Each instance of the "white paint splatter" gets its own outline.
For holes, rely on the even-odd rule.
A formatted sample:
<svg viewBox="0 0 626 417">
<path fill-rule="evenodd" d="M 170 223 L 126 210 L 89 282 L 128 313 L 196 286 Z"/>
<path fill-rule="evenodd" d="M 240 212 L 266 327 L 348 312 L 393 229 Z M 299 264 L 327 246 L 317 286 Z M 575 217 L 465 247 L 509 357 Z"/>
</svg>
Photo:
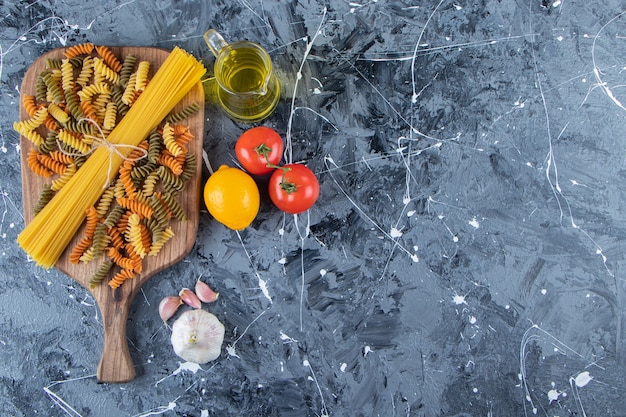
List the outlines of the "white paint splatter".
<svg viewBox="0 0 626 417">
<path fill-rule="evenodd" d="M 474 316 L 470 316 L 469 319 L 469 323 L 472 324 L 476 324 L 477 320 L 478 319 Z"/>
<path fill-rule="evenodd" d="M 342 363 L 340 366 L 340 370 L 341 372 L 345 372 L 347 368 L 347 364 L 346 363 Z"/>
<path fill-rule="evenodd" d="M 552 390 L 548 391 L 548 398 L 550 403 L 554 402 L 552 401 L 557 401 L 559 397 L 561 394 L 561 392 L 560 392 L 555 389 L 550 389 Z"/>
<path fill-rule="evenodd" d="M 465 296 L 461 295 L 455 294 L 452 299 L 453 303 L 456 305 L 468 304 L 467 303 L 465 299 Z"/>
<path fill-rule="evenodd" d="M 390 230 L 390 233 L 389 233 L 392 238 L 398 238 L 402 236 L 403 234 L 400 230 L 394 227 Z"/>
<path fill-rule="evenodd" d="M 296 339 L 289 336 L 282 331 L 280 331 L 280 336 L 281 340 L 291 343 L 297 343 L 298 341 Z"/>
<path fill-rule="evenodd" d="M 328 271 L 326 269 L 322 268 L 321 270 L 320 268 L 320 276 L 324 277 L 327 273 Z"/>
<path fill-rule="evenodd" d="M 470 225 L 476 229 L 478 229 L 480 226 L 479 222 L 477 220 L 475 216 L 473 219 L 468 222 Z"/>
<path fill-rule="evenodd" d="M 593 378 L 588 371 L 584 371 L 577 375 L 574 381 L 577 387 L 583 387 L 587 385 Z"/>
<path fill-rule="evenodd" d="M 366 357 L 369 353 L 373 352 L 373 351 L 370 346 L 366 346 L 364 347 L 363 356 Z"/>
</svg>

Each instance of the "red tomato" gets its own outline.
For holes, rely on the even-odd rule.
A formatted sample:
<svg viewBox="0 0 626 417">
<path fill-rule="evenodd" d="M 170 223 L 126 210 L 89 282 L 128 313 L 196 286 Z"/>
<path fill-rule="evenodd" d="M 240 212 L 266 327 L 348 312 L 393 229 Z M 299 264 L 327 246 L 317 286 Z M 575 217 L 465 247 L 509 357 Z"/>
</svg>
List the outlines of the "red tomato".
<svg viewBox="0 0 626 417">
<path fill-rule="evenodd" d="M 300 164 L 289 164 L 275 170 L 270 178 L 268 189 L 270 198 L 275 205 L 282 211 L 292 214 L 297 214 L 305 211 L 313 205 L 319 196 L 319 183 L 314 173 L 304 165 Z"/>
<path fill-rule="evenodd" d="M 238 139 L 235 146 L 235 152 L 238 160 L 245 170 L 254 175 L 264 175 L 274 170 L 280 161 L 283 153 L 284 147 L 281 136 L 273 129 L 265 126 L 259 126 L 246 130 Z"/>
</svg>

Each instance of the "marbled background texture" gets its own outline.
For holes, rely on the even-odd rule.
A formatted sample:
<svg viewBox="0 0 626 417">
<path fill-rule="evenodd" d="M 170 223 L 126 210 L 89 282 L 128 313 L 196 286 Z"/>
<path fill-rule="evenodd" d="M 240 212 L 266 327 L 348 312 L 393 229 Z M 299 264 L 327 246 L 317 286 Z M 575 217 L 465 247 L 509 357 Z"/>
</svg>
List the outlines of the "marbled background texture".
<svg viewBox="0 0 626 417">
<path fill-rule="evenodd" d="M 192 0 L 164 1 L 9 0 L 0 2 L 0 407 L 2 416 L 378 416 L 463 417 L 508 416 L 626 416 L 626 310 L 625 254 L 626 106 L 626 2 L 569 0 L 365 1 Z M 183 47 L 212 68 L 213 59 L 201 36 L 211 26 L 230 40 L 251 39 L 268 48 L 284 86 L 279 109 L 262 124 L 275 128 L 290 145 L 294 161 L 306 161 L 321 181 L 321 194 L 316 206 L 300 216 L 283 215 L 264 197 L 258 219 L 238 237 L 202 209 L 196 244 L 185 260 L 153 277 L 133 302 L 127 335 L 138 376 L 127 384 L 98 384 L 94 375 L 103 343 L 100 313 L 89 293 L 59 271 L 39 269 L 14 242 L 24 225 L 20 188 L 19 137 L 11 126 L 18 117 L 20 83 L 27 68 L 45 51 L 84 42 L 106 45 Z M 158 301 L 201 277 L 220 293 L 220 300 L 208 307 L 227 327 L 222 357 L 198 370 L 175 356 L 169 343 L 170 329 L 158 319 Z M 207 101 L 204 146 L 212 165 L 235 163 L 233 144 L 247 126 L 229 120 L 215 104 Z"/>
</svg>

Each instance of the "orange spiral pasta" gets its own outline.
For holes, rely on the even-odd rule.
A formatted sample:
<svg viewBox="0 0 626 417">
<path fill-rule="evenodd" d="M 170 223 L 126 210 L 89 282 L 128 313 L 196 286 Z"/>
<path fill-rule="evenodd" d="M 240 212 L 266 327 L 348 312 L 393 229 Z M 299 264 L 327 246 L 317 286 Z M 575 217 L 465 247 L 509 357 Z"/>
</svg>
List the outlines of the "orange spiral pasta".
<svg viewBox="0 0 626 417">
<path fill-rule="evenodd" d="M 97 210 L 95 206 L 90 206 L 86 211 L 86 219 L 85 226 L 84 235 L 90 238 L 93 238 L 100 220 Z"/>
<path fill-rule="evenodd" d="M 183 164 L 178 160 L 172 156 L 163 153 L 159 154 L 158 163 L 169 168 L 172 172 L 172 173 L 176 175 L 180 175 L 183 171 Z"/>
<path fill-rule="evenodd" d="M 55 150 L 47 154 L 53 159 L 57 161 L 66 165 L 70 165 L 75 163 L 74 157 L 58 150 Z"/>
<path fill-rule="evenodd" d="M 24 94 L 23 97 L 22 101 L 24 108 L 29 116 L 32 118 L 40 107 L 37 105 L 35 96 L 33 95 Z"/>
<path fill-rule="evenodd" d="M 109 286 L 114 289 L 118 288 L 123 282 L 129 279 L 135 278 L 135 274 L 133 270 L 125 269 L 123 269 L 115 275 L 108 283 Z"/>
<path fill-rule="evenodd" d="M 93 120 L 97 120 L 98 118 L 96 111 L 96 110 L 93 105 L 90 101 L 80 101 L 80 106 L 83 111 L 87 117 Z"/>
<path fill-rule="evenodd" d="M 132 258 L 126 257 L 121 253 L 117 247 L 114 246 L 109 248 L 107 251 L 107 256 L 117 265 L 124 269 L 133 270 L 134 272 L 135 262 Z"/>
<path fill-rule="evenodd" d="M 101 45 L 96 47 L 96 50 L 106 64 L 114 71 L 119 73 L 122 68 L 122 64 L 115 54 L 106 46 Z"/>
<path fill-rule="evenodd" d="M 50 177 L 54 172 L 48 168 L 40 162 L 39 157 L 38 159 L 39 152 L 33 150 L 28 153 L 26 161 L 28 166 L 35 174 L 46 178 Z"/>
<path fill-rule="evenodd" d="M 38 159 L 41 164 L 53 172 L 62 175 L 66 172 L 67 166 L 55 160 L 48 155 L 39 153 L 37 156 Z"/>
<path fill-rule="evenodd" d="M 152 217 L 154 211 L 153 208 L 146 204 L 140 202 L 127 197 L 120 198 L 116 198 L 119 205 L 128 209 L 133 213 L 131 214 L 136 214 L 141 217 L 148 219 Z"/>
<path fill-rule="evenodd" d="M 119 180 L 122 185 L 125 192 L 129 199 L 133 200 L 136 198 L 138 191 L 133 180 L 131 176 L 131 171 L 133 164 L 127 160 L 123 164 L 119 172 Z"/>
<path fill-rule="evenodd" d="M 91 43 L 81 43 L 83 44 L 78 44 L 70 47 L 64 52 L 64 56 L 69 59 L 73 58 L 80 55 L 88 55 L 92 53 L 94 49 L 94 45 Z"/>
<path fill-rule="evenodd" d="M 122 249 L 125 245 L 125 241 L 123 236 L 119 229 L 115 227 L 110 227 L 108 231 L 110 238 L 110 242 L 112 247 L 118 249 Z"/>
<path fill-rule="evenodd" d="M 91 247 L 92 241 L 92 237 L 83 236 L 79 242 L 73 247 L 69 255 L 69 259 L 70 263 L 75 264 L 80 263 L 81 259 L 87 250 Z"/>
</svg>

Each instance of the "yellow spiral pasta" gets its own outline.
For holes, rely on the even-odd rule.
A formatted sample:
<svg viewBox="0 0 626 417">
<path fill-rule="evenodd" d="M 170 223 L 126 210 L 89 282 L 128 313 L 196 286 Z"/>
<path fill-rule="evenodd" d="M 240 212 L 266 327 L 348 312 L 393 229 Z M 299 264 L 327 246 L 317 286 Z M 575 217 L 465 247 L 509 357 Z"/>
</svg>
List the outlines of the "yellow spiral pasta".
<svg viewBox="0 0 626 417">
<path fill-rule="evenodd" d="M 107 130 L 113 129 L 116 123 L 117 117 L 117 107 L 115 102 L 110 101 L 112 102 L 108 102 L 105 108 L 105 112 L 103 122 L 103 128 Z"/>
<path fill-rule="evenodd" d="M 82 67 L 74 83 L 83 87 L 89 85 L 91 78 L 93 74 L 93 58 L 90 56 L 86 56 L 83 61 Z"/>
<path fill-rule="evenodd" d="M 63 59 L 61 67 L 61 80 L 62 80 L 61 84 L 64 91 L 73 90 L 75 81 L 74 78 L 72 62 L 68 59 Z"/>
<path fill-rule="evenodd" d="M 165 123 L 163 130 L 163 139 L 166 149 L 171 152 L 172 155 L 177 156 L 183 153 L 184 151 L 183 147 L 176 142 L 174 136 L 174 129 L 169 123 Z"/>
<path fill-rule="evenodd" d="M 74 133 L 68 131 L 63 129 L 58 132 L 58 139 L 72 148 L 84 155 L 91 153 L 91 146 L 84 141 L 81 137 Z"/>
<path fill-rule="evenodd" d="M 77 169 L 76 165 L 74 164 L 66 166 L 61 164 L 61 166 L 66 167 L 62 175 L 58 178 L 52 181 L 51 186 L 52 191 L 59 191 L 62 187 L 66 185 L 72 176 L 76 173 Z"/>
<path fill-rule="evenodd" d="M 54 103 L 50 103 L 47 108 L 49 114 L 57 121 L 63 124 L 67 123 L 69 121 L 70 117 L 67 113 L 56 104 Z"/>
<path fill-rule="evenodd" d="M 150 67 L 150 63 L 147 61 L 140 61 L 136 73 L 136 80 L 135 91 L 143 91 L 146 87 L 148 83 Z"/>
<path fill-rule="evenodd" d="M 14 123 L 14 129 L 19 132 L 27 130 L 31 130 L 31 131 L 36 129 L 43 124 L 48 115 L 48 109 L 44 107 L 36 111 L 34 115 L 28 119 L 24 120 L 20 122 Z"/>
<path fill-rule="evenodd" d="M 112 69 L 101 59 L 96 57 L 93 61 L 94 61 L 94 73 L 102 77 L 102 79 L 109 81 L 114 84 L 118 84 L 120 80 L 119 78 L 119 74 Z"/>
<path fill-rule="evenodd" d="M 163 232 L 158 240 L 152 244 L 150 251 L 148 254 L 150 256 L 156 256 L 160 251 L 167 241 L 169 241 L 175 235 L 171 227 L 167 227 Z"/>
</svg>

